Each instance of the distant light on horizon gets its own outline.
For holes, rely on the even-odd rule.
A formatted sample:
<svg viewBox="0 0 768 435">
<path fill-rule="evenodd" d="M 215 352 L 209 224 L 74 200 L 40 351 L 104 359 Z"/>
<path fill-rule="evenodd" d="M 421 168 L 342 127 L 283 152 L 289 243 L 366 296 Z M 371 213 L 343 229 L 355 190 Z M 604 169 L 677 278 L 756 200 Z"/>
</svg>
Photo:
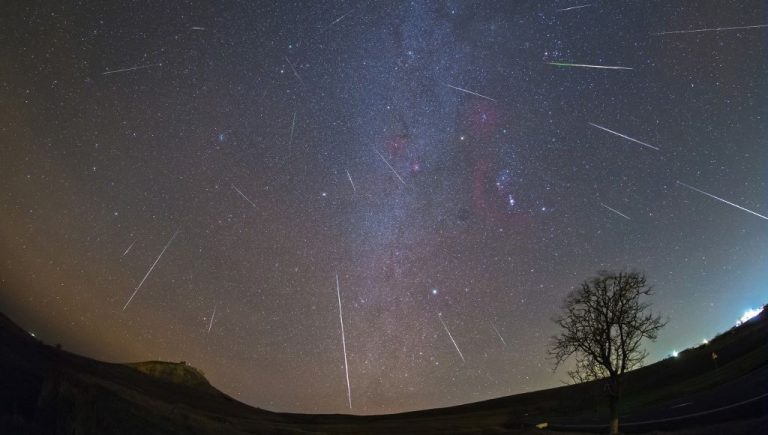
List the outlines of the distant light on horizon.
<svg viewBox="0 0 768 435">
<path fill-rule="evenodd" d="M 746 322 L 755 317 L 762 312 L 762 309 L 748 309 L 742 316 L 737 323 L 737 325 L 740 325 Z"/>
<path fill-rule="evenodd" d="M 679 354 L 679 352 L 675 350 L 673 350 L 671 354 L 671 356 L 677 358 Z"/>
</svg>

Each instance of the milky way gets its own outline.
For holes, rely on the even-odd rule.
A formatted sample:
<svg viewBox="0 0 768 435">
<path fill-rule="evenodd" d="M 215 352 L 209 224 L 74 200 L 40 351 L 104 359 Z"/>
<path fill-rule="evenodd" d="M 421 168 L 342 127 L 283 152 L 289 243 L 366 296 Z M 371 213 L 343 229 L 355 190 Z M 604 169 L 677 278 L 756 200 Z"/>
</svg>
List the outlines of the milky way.
<svg viewBox="0 0 768 435">
<path fill-rule="evenodd" d="M 553 373 L 545 352 L 563 296 L 601 268 L 643 270 L 655 288 L 654 307 L 671 320 L 650 350 L 653 361 L 731 327 L 744 310 L 768 302 L 768 163 L 768 35 L 765 2 L 480 2 L 174 2 L 66 4 L 13 1 L 4 8 L 0 81 L 0 309 L 43 340 L 92 357 L 112 361 L 183 360 L 202 370 L 215 386 L 247 404 L 278 411 L 380 413 L 451 405 L 560 385 L 564 373 Z"/>
</svg>

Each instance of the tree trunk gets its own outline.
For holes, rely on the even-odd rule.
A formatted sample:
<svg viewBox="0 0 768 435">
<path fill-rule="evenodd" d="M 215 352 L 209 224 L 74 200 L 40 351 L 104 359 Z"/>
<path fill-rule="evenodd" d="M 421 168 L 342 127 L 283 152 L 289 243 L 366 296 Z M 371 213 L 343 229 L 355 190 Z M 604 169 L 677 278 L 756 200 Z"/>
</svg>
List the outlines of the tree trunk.
<svg viewBox="0 0 768 435">
<path fill-rule="evenodd" d="M 610 379 L 608 385 L 609 402 L 610 422 L 610 434 L 612 435 L 619 434 L 619 405 L 621 386 L 621 375 L 613 375 Z"/>
<path fill-rule="evenodd" d="M 618 406 L 619 398 L 617 393 L 611 392 L 609 396 L 610 425 L 610 435 L 619 434 L 619 415 Z"/>
</svg>

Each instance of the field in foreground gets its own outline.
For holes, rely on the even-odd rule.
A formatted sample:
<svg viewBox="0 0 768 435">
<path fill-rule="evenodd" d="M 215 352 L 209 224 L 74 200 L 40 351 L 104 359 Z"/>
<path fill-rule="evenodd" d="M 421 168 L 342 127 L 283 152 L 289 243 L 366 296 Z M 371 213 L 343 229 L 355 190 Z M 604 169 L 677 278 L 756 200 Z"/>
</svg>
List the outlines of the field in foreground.
<svg viewBox="0 0 768 435">
<path fill-rule="evenodd" d="M 79 356 L 42 344 L 0 313 L 0 433 L 27 434 L 338 434 L 516 434 L 564 431 L 577 433 L 604 432 L 607 411 L 600 381 L 534 392 L 452 407 L 378 416 L 319 415 L 274 413 L 245 405 L 216 390 L 199 371 L 182 363 L 150 362 L 131 364 L 111 364 Z M 698 434 L 742 434 L 760 433 L 768 422 L 768 318 L 764 311 L 752 320 L 719 336 L 708 344 L 681 352 L 677 358 L 667 359 L 629 373 L 622 405 L 622 430 L 626 432 Z M 711 361 L 712 351 L 718 354 L 718 368 Z M 547 423 L 548 430 L 535 429 L 539 423 Z"/>
</svg>

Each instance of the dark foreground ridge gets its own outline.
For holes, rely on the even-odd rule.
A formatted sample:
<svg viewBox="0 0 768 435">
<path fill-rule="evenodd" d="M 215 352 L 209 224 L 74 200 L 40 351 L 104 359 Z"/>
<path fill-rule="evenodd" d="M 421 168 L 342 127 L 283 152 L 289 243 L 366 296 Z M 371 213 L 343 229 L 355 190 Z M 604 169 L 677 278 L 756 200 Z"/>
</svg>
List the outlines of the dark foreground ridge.
<svg viewBox="0 0 768 435">
<path fill-rule="evenodd" d="M 570 432 L 605 432 L 607 411 L 600 381 L 533 392 L 453 407 L 379 416 L 317 415 L 276 413 L 250 407 L 225 395 L 209 384 L 202 372 L 186 364 L 154 361 L 130 364 L 111 364 L 79 356 L 41 343 L 0 313 L 0 434 L 353 434 L 510 434 Z M 725 332 L 707 344 L 681 352 L 677 358 L 670 358 L 628 373 L 622 406 L 622 431 L 630 433 L 656 433 L 715 434 L 761 433 L 768 421 L 768 319 L 765 311 L 743 325 Z M 712 351 L 718 355 L 716 368 L 711 357 Z M 548 429 L 536 429 L 536 425 L 544 423 Z"/>
</svg>

